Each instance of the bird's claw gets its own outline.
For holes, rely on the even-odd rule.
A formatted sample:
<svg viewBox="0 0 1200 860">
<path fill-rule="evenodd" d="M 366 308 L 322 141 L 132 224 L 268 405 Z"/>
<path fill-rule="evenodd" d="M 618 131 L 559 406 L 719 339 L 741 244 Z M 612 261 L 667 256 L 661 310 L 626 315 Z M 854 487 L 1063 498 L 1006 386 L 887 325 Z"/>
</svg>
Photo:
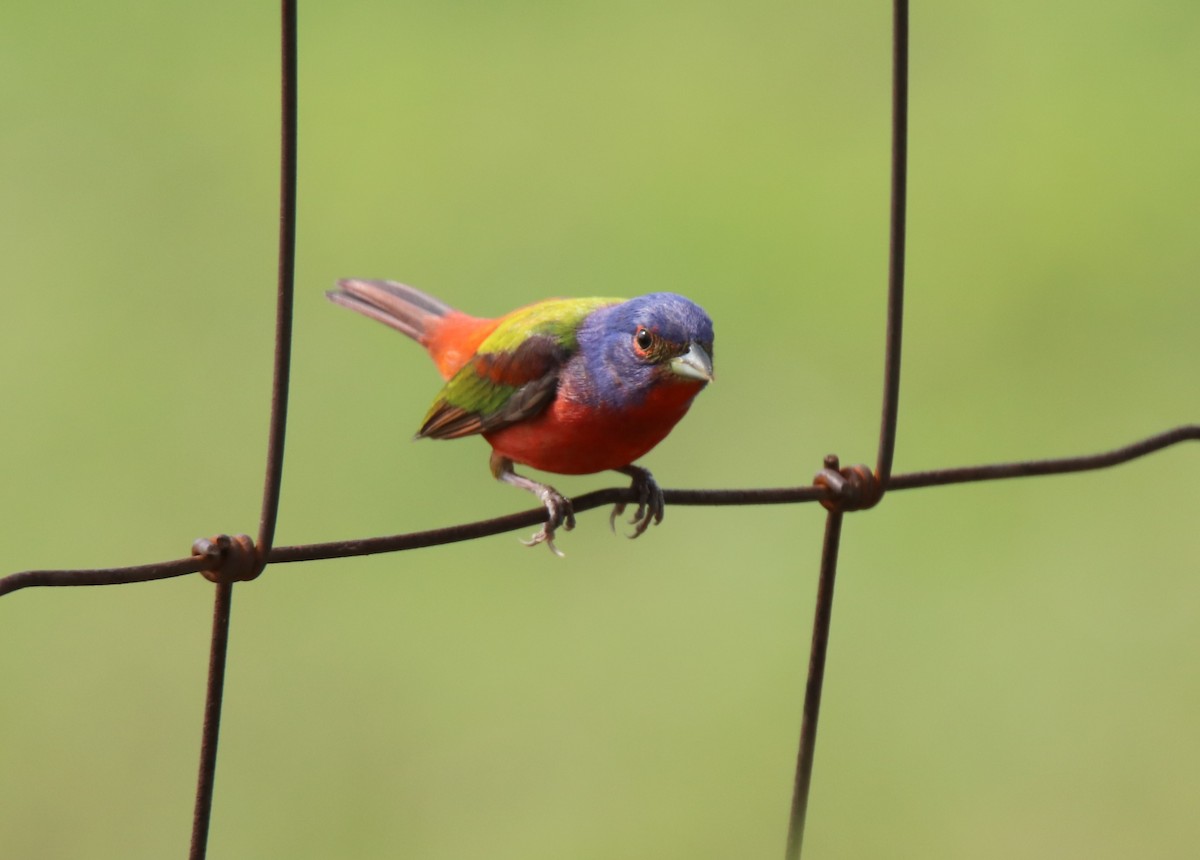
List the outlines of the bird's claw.
<svg viewBox="0 0 1200 860">
<path fill-rule="evenodd" d="M 552 553 L 561 558 L 566 556 L 554 543 L 555 533 L 560 528 L 568 532 L 575 527 L 575 519 L 572 502 L 552 488 L 543 485 L 543 490 L 538 492 L 539 497 L 547 509 L 548 519 L 541 529 L 533 534 L 530 539 L 520 541 L 525 545 L 530 547 L 545 543 Z"/>
<path fill-rule="evenodd" d="M 620 470 L 633 478 L 631 488 L 637 492 L 637 509 L 627 523 L 635 526 L 634 531 L 626 536 L 632 539 L 637 538 L 647 530 L 651 523 L 658 524 L 662 522 L 665 508 L 664 493 L 649 471 L 639 467 L 630 466 Z M 610 514 L 610 527 L 616 534 L 616 519 L 623 514 L 627 507 L 627 503 L 617 503 Z"/>
<path fill-rule="evenodd" d="M 534 546 L 544 542 L 554 554 L 560 557 L 565 556 L 554 544 L 555 531 L 560 528 L 569 531 L 575 527 L 575 519 L 572 502 L 552 487 L 519 475 L 514 472 L 512 460 L 494 451 L 490 461 L 490 467 L 494 477 L 503 482 L 535 494 L 547 510 L 547 520 L 539 531 L 534 533 L 529 540 L 521 542 L 528 546 Z"/>
</svg>

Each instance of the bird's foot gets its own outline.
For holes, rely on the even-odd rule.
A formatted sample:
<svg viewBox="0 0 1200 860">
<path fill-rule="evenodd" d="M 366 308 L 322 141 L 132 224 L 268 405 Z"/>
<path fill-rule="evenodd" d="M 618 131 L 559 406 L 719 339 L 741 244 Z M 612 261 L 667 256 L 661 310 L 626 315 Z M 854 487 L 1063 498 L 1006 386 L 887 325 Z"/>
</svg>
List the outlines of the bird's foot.
<svg viewBox="0 0 1200 860">
<path fill-rule="evenodd" d="M 547 521 L 540 530 L 532 535 L 530 540 L 521 542 L 528 546 L 534 546 L 544 543 L 557 556 L 564 557 L 553 541 L 558 528 L 569 531 L 575 527 L 575 518 L 572 503 L 551 486 L 538 482 L 515 473 L 512 460 L 497 453 L 493 452 L 490 462 L 491 471 L 498 480 L 535 494 L 546 508 L 548 515 Z"/>
<path fill-rule="evenodd" d="M 530 539 L 521 541 L 527 546 L 534 546 L 545 543 L 552 553 L 561 558 L 566 555 L 554 544 L 555 532 L 560 528 L 568 532 L 575 527 L 575 518 L 572 504 L 569 499 L 557 492 L 554 488 L 547 485 L 538 485 L 540 489 L 534 491 L 547 509 L 548 519 L 541 529 L 533 534 Z"/>
<path fill-rule="evenodd" d="M 664 494 L 649 470 L 632 465 L 616 470 L 633 478 L 631 488 L 638 493 L 638 507 L 628 522 L 634 526 L 634 531 L 627 536 L 631 539 L 637 538 L 647 530 L 651 523 L 658 524 L 663 520 L 665 507 Z M 627 507 L 626 503 L 617 503 L 610 514 L 610 528 L 616 533 L 616 519 L 623 514 Z"/>
</svg>

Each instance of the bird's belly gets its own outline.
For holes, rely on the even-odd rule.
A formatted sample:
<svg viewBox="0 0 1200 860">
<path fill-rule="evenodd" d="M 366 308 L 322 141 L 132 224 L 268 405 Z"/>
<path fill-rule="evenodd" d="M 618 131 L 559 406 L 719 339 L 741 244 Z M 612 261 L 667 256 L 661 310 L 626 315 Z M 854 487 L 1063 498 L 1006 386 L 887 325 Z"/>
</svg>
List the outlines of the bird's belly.
<svg viewBox="0 0 1200 860">
<path fill-rule="evenodd" d="M 651 393 L 639 406 L 617 410 L 597 408 L 557 398 L 544 412 L 527 421 L 484 435 L 496 452 L 517 462 L 540 470 L 562 474 L 588 474 L 627 466 L 646 454 L 666 436 L 687 411 L 700 386 L 675 384 L 660 392 Z"/>
</svg>

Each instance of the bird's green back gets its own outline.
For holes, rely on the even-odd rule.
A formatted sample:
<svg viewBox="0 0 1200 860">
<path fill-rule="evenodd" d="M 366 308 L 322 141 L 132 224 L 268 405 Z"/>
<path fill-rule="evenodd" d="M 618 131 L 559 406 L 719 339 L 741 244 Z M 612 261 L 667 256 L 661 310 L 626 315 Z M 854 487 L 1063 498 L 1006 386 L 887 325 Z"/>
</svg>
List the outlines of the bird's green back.
<svg viewBox="0 0 1200 860">
<path fill-rule="evenodd" d="M 562 348 L 571 353 L 576 349 L 576 331 L 584 319 L 594 311 L 603 306 L 619 303 L 621 298 L 591 298 L 574 298 L 548 299 L 519 309 L 506 316 L 498 327 L 483 341 L 478 350 L 479 354 L 492 353 L 515 352 L 521 343 L 534 336 L 546 336 L 551 338 Z"/>
</svg>

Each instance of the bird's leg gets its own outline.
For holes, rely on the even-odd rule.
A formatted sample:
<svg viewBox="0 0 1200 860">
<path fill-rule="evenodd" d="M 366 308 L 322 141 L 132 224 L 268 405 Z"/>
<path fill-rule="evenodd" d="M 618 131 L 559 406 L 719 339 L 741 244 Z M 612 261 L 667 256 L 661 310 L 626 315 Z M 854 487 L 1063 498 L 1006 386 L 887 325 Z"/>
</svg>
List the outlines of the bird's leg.
<svg viewBox="0 0 1200 860">
<path fill-rule="evenodd" d="M 652 522 L 656 524 L 661 523 L 665 509 L 664 494 L 649 470 L 636 466 L 631 465 L 615 470 L 633 478 L 631 486 L 638 493 L 638 507 L 629 522 L 635 525 L 635 531 L 627 537 L 635 538 L 644 533 Z M 624 512 L 626 507 L 625 503 L 616 504 L 610 516 L 610 526 L 615 533 L 615 519 Z"/>
<path fill-rule="evenodd" d="M 554 554 L 560 557 L 564 555 L 554 544 L 555 531 L 560 527 L 568 531 L 575 527 L 575 519 L 571 502 L 552 487 L 514 473 L 512 460 L 492 452 L 490 466 L 492 473 L 497 480 L 535 494 L 546 508 L 549 518 L 539 531 L 533 534 L 530 540 L 522 542 L 531 547 L 544 542 Z"/>
</svg>

